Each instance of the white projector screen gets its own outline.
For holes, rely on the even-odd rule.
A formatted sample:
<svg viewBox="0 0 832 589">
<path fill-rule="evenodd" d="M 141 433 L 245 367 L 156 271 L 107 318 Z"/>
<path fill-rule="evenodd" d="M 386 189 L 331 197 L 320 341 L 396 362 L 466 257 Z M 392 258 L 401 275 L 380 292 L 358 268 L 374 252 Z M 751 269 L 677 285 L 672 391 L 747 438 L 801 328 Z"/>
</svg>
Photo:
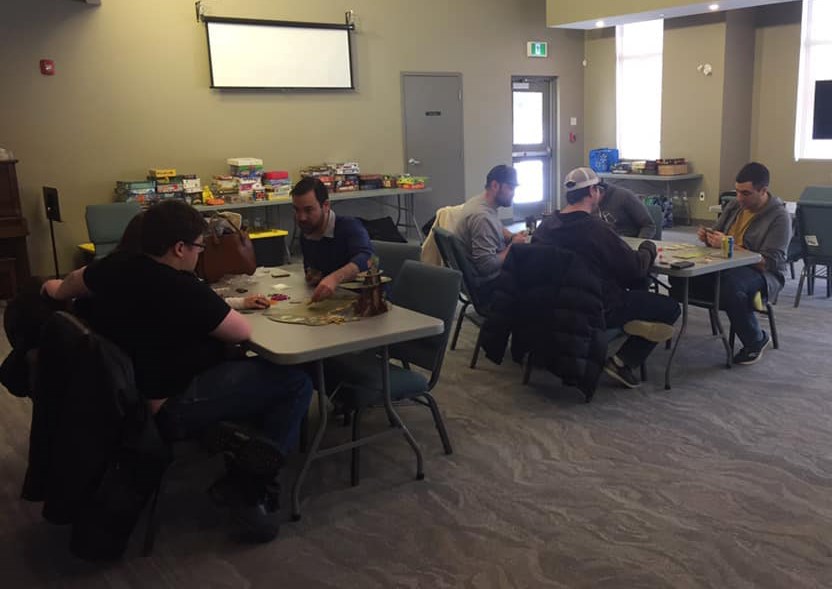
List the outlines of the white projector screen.
<svg viewBox="0 0 832 589">
<path fill-rule="evenodd" d="M 325 25 L 313 23 L 288 23 L 276 21 L 259 21 L 236 19 L 206 19 L 212 88 L 336 89 L 354 89 L 350 45 L 350 28 L 346 25 Z"/>
</svg>

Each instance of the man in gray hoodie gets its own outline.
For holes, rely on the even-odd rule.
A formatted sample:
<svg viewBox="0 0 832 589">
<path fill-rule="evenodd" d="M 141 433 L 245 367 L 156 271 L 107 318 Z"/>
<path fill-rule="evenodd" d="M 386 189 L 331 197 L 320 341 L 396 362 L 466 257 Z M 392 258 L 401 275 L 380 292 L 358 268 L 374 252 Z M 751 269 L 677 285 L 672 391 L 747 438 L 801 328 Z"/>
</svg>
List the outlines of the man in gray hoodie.
<svg viewBox="0 0 832 589">
<path fill-rule="evenodd" d="M 758 361 L 771 341 L 769 335 L 760 328 L 754 312 L 753 300 L 758 292 L 765 299 L 774 299 L 785 283 L 786 252 L 791 235 L 791 223 L 783 201 L 769 192 L 770 171 L 761 163 L 751 162 L 743 167 L 737 175 L 735 183 L 737 198 L 728 204 L 713 229 L 701 227 L 698 232 L 698 238 L 710 247 L 720 248 L 724 236 L 733 236 L 736 247 L 759 253 L 763 259 L 756 265 L 731 269 L 721 273 L 720 306 L 728 315 L 731 325 L 744 347 L 734 358 L 735 364 L 752 364 Z M 712 290 L 713 276 L 691 280 L 691 294 L 709 297 Z"/>
</svg>

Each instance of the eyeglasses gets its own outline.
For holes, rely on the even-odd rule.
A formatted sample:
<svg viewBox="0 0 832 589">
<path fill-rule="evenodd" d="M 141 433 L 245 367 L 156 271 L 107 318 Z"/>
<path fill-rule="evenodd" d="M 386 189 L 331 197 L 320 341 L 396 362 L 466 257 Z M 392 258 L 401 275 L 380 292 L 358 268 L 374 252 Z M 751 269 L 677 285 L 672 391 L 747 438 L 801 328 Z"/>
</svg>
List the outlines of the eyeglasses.
<svg viewBox="0 0 832 589">
<path fill-rule="evenodd" d="M 199 248 L 200 251 L 204 251 L 206 249 L 206 245 L 203 243 L 189 242 L 185 242 L 187 246 L 188 245 L 194 247 Z"/>
</svg>

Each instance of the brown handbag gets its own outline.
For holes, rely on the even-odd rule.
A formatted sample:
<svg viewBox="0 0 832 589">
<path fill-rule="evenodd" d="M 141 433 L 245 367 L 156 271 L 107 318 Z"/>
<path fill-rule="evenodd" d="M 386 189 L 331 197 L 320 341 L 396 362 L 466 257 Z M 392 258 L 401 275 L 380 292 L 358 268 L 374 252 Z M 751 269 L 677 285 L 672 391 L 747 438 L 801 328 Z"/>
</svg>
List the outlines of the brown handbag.
<svg viewBox="0 0 832 589">
<path fill-rule="evenodd" d="M 216 282 L 227 274 L 243 274 L 252 275 L 256 269 L 256 259 L 253 245 L 246 231 L 241 230 L 230 223 L 224 223 L 225 227 L 230 227 L 234 232 L 219 235 L 215 229 L 215 218 L 209 222 L 209 229 L 205 238 L 205 248 L 199 258 L 196 271 L 199 276 L 208 282 Z"/>
</svg>

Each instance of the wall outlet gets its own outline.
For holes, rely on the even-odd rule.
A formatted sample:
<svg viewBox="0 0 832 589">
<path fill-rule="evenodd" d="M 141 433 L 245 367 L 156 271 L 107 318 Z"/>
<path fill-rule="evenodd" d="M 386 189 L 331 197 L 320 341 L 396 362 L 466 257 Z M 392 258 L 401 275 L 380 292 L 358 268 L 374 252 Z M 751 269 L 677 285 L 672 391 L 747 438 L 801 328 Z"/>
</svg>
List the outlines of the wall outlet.
<svg viewBox="0 0 832 589">
<path fill-rule="evenodd" d="M 700 202 L 704 202 L 706 199 L 706 195 L 704 191 L 701 191 L 699 194 L 699 198 Z"/>
</svg>

